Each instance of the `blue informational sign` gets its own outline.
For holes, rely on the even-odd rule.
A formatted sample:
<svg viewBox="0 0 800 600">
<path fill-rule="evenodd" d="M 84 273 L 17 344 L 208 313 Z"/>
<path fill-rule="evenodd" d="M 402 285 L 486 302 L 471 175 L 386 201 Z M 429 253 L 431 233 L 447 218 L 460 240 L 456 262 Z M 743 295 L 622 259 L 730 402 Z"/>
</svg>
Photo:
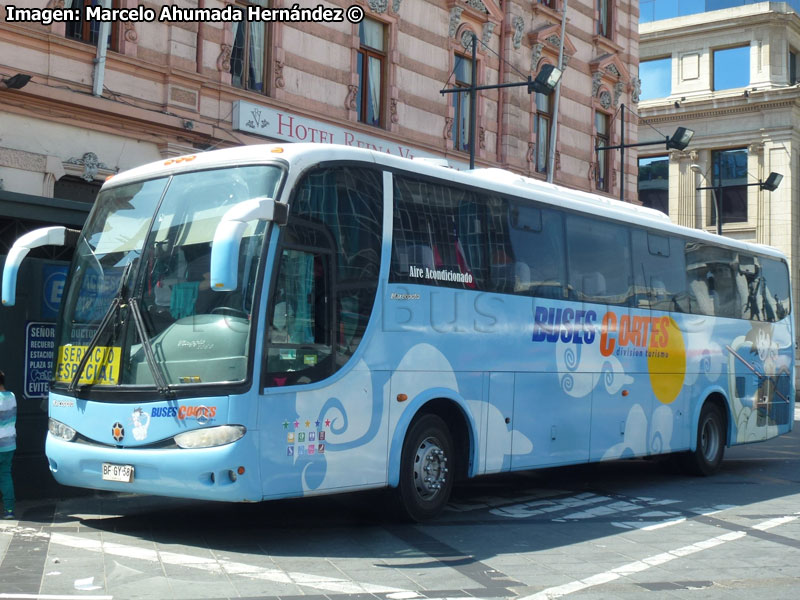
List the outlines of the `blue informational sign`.
<svg viewBox="0 0 800 600">
<path fill-rule="evenodd" d="M 68 267 L 63 265 L 44 265 L 42 272 L 43 278 L 42 293 L 41 318 L 48 319 L 55 319 L 59 309 L 65 284 Z"/>
<path fill-rule="evenodd" d="M 24 396 L 29 399 L 46 397 L 49 391 L 49 383 L 53 370 L 55 331 L 55 323 L 47 322 L 29 322 L 26 327 L 25 346 L 25 381 Z"/>
</svg>

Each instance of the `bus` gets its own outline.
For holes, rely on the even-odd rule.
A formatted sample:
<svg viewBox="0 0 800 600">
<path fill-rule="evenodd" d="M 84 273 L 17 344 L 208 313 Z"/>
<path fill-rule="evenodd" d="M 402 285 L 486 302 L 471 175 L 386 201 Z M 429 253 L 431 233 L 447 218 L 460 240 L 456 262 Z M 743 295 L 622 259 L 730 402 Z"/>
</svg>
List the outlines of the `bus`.
<svg viewBox="0 0 800 600">
<path fill-rule="evenodd" d="M 794 409 L 794 336 L 788 260 L 774 249 L 677 226 L 660 212 L 496 169 L 454 170 L 430 160 L 415 160 L 363 149 L 317 143 L 237 147 L 164 160 L 113 176 L 103 186 L 82 232 L 52 226 L 20 237 L 5 260 L 2 304 L 14 304 L 17 269 L 29 250 L 46 244 L 75 246 L 57 322 L 46 453 L 52 475 L 62 484 L 95 489 L 242 503 L 388 487 L 405 518 L 432 519 L 445 509 L 454 481 L 487 474 L 628 458 L 673 455 L 695 473 L 708 476 L 718 470 L 726 447 L 769 439 L 792 430 Z"/>
</svg>

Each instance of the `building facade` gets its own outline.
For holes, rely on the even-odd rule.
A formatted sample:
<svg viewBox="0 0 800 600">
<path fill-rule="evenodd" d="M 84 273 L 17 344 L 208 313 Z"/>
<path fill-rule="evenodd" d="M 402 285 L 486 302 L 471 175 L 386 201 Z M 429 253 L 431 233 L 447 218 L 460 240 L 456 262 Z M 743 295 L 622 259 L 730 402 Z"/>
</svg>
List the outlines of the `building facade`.
<svg viewBox="0 0 800 600">
<path fill-rule="evenodd" d="M 653 146 L 639 153 L 639 201 L 667 212 L 675 223 L 717 232 L 717 211 L 721 216 L 721 234 L 777 247 L 789 257 L 794 297 L 800 292 L 800 250 L 797 233 L 800 222 L 798 155 L 800 148 L 800 78 L 796 67 L 800 44 L 800 18 L 794 4 L 774 2 L 747 3 L 739 1 L 740 6 L 647 22 L 640 25 L 640 72 L 642 96 L 638 109 L 640 141 L 656 140 L 681 125 L 696 131 L 690 146 L 684 151 L 666 151 Z M 784 177 L 774 192 L 760 185 L 774 172 Z"/>
<path fill-rule="evenodd" d="M 288 0 L 177 0 L 168 4 L 136 0 L 23 0 L 0 7 L 0 242 L 0 260 L 20 233 L 49 223 L 79 226 L 106 176 L 149 162 L 234 145 L 276 142 L 344 143 L 407 156 L 445 157 L 457 168 L 468 167 L 470 95 L 440 93 L 443 89 L 525 82 L 546 64 L 557 64 L 562 52 L 565 68 L 559 96 L 528 93 L 526 85 L 477 92 L 475 166 L 501 166 L 545 181 L 552 156 L 552 181 L 571 187 L 617 197 L 621 181 L 614 156 L 595 153 L 596 145 L 620 143 L 619 106 L 637 101 L 638 3 L 607 0 L 495 0 L 358 0 L 300 1 L 304 13 Z M 17 458 L 34 490 L 50 481 L 42 454 L 46 417 L 47 360 L 41 359 L 65 275 L 67 256 L 39 252 L 24 264 L 17 307 L 0 309 L 0 360 L 9 387 L 20 398 L 20 447 Z M 629 156 L 625 168 L 630 198 L 635 197 L 636 158 Z M 636 122 L 630 119 L 625 134 L 635 140 Z M 552 122 L 558 120 L 557 138 L 552 136 Z M 473 70 L 472 43 L 477 42 Z"/>
</svg>

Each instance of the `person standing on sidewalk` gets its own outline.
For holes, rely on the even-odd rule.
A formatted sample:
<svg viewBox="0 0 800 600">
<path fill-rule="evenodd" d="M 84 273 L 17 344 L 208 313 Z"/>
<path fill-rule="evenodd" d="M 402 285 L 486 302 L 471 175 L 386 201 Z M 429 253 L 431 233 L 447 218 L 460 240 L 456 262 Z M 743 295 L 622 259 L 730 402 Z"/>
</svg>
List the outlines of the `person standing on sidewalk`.
<svg viewBox="0 0 800 600">
<path fill-rule="evenodd" d="M 0 370 L 0 493 L 2 497 L 4 509 L 2 519 L 15 519 L 15 496 L 11 470 L 13 456 L 16 449 L 16 422 L 17 406 L 14 394 L 5 388 L 5 374 Z"/>
</svg>

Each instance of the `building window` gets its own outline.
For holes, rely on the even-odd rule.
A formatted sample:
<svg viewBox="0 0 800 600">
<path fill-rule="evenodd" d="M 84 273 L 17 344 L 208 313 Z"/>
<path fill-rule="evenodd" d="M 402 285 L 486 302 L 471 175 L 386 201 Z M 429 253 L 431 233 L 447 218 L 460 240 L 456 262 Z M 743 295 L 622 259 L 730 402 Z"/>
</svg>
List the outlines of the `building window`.
<svg viewBox="0 0 800 600">
<path fill-rule="evenodd" d="M 657 156 L 655 157 L 640 158 L 638 162 L 638 197 L 644 206 L 659 210 L 665 214 L 669 214 L 669 156 Z"/>
<path fill-rule="evenodd" d="M 720 4 L 720 0 L 711 0 L 706 8 L 706 2 L 695 0 L 639 0 L 640 13 L 639 24 L 644 23 L 682 16 L 700 13 L 710 10 L 714 10 L 731 6 L 744 4 L 747 0 L 721 0 L 725 4 Z"/>
<path fill-rule="evenodd" d="M 454 119 L 453 124 L 452 137 L 455 149 L 465 151 L 469 151 L 469 126 L 471 95 L 468 93 L 453 93 Z M 455 55 L 455 87 L 466 88 L 471 87 L 472 83 L 472 60 L 459 55 Z"/>
<path fill-rule="evenodd" d="M 386 55 L 385 26 L 380 22 L 366 18 L 359 23 L 359 31 L 360 45 L 358 53 L 358 71 L 359 87 L 357 99 L 358 120 L 369 125 L 381 126 L 381 105 L 384 67 Z"/>
<path fill-rule="evenodd" d="M 788 84 L 791 85 L 798 83 L 799 79 L 798 78 L 797 66 L 798 64 L 798 52 L 792 48 L 789 53 L 788 62 Z"/>
<path fill-rule="evenodd" d="M 66 37 L 97 46 L 101 23 L 99 20 L 89 20 L 85 19 L 85 8 L 91 6 L 102 6 L 102 0 L 65 0 L 64 5 L 64 9 L 79 8 L 80 21 L 66 21 Z M 117 34 L 118 26 L 113 22 L 109 29 L 109 33 L 107 43 L 109 48 L 113 49 L 117 49 Z M 111 4 L 111 8 L 119 8 L 119 0 L 114 0 Z"/>
<path fill-rule="evenodd" d="M 547 7 L 555 10 L 557 8 L 556 4 L 556 0 L 537 0 L 537 3 L 543 5 Z"/>
<path fill-rule="evenodd" d="M 534 130 L 536 135 L 536 145 L 535 168 L 537 172 L 546 173 L 547 171 L 550 141 L 549 140 L 552 115 L 551 96 L 545 94 L 535 93 L 536 111 L 534 126 Z"/>
<path fill-rule="evenodd" d="M 598 34 L 611 40 L 613 36 L 613 24 L 612 20 L 613 4 L 612 0 L 598 0 L 597 4 L 598 16 Z"/>
<path fill-rule="evenodd" d="M 670 95 L 671 91 L 671 69 L 672 61 L 669 57 L 660 59 L 641 61 L 639 68 L 639 77 L 641 81 L 641 85 L 640 100 L 647 100 L 657 98 L 664 98 Z"/>
<path fill-rule="evenodd" d="M 730 48 L 713 51 L 713 90 L 719 90 L 746 87 L 750 80 L 750 46 Z"/>
<path fill-rule="evenodd" d="M 712 193 L 716 195 L 722 217 L 722 224 L 728 223 L 747 222 L 748 218 L 747 201 L 747 164 L 748 154 L 746 148 L 733 149 L 712 151 L 712 186 L 714 186 Z M 711 209 L 711 224 L 716 225 L 716 205 L 712 196 Z"/>
<path fill-rule="evenodd" d="M 54 197 L 82 202 L 92 204 L 95 200 L 98 193 L 102 185 L 102 181 L 87 181 L 81 177 L 66 175 L 54 183 Z"/>
<path fill-rule="evenodd" d="M 596 151 L 596 160 L 597 166 L 595 172 L 595 178 L 596 188 L 601 191 L 609 191 L 609 180 L 608 182 L 609 169 L 608 150 Z M 595 115 L 596 147 L 605 146 L 610 146 L 610 133 L 609 116 L 596 110 Z"/>
<path fill-rule="evenodd" d="M 250 21 L 246 19 L 233 23 L 233 33 L 234 41 L 230 63 L 231 83 L 236 87 L 266 94 L 267 42 L 267 24 L 262 21 Z M 247 13 L 246 6 L 252 4 L 268 7 L 269 0 L 254 0 L 253 2 L 241 2 L 245 18 Z"/>
</svg>

